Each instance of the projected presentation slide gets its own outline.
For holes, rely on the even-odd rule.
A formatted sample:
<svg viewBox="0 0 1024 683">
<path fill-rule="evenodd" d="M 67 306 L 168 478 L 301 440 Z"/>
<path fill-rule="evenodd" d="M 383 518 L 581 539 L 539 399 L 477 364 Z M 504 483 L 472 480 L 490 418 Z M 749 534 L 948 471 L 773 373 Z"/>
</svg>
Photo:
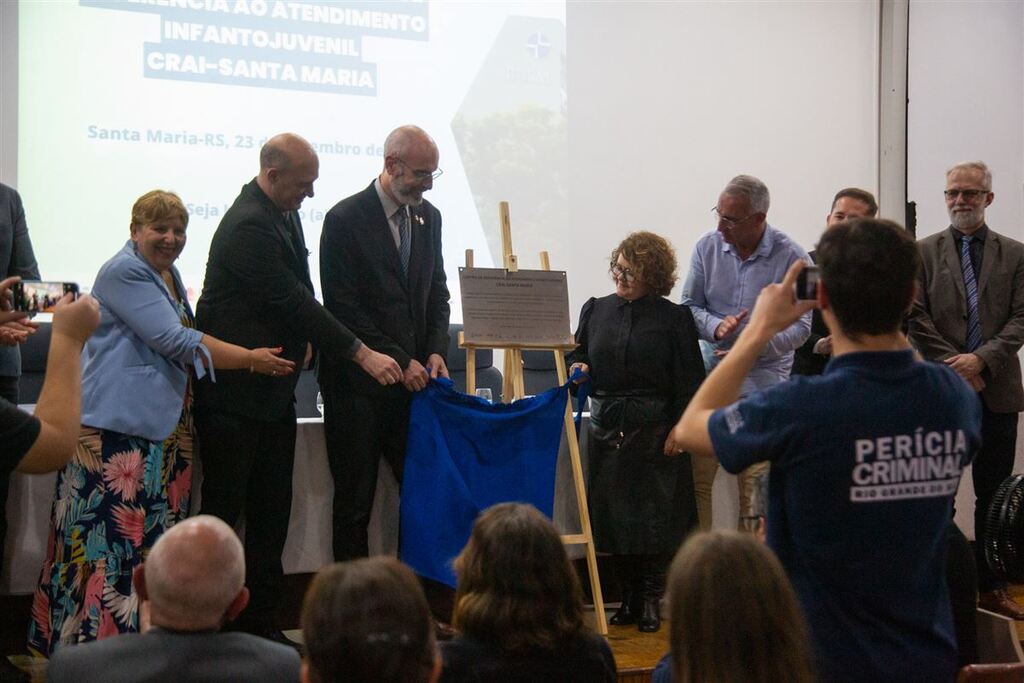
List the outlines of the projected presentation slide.
<svg viewBox="0 0 1024 683">
<path fill-rule="evenodd" d="M 258 149 L 270 135 L 290 130 L 310 140 L 320 156 L 320 179 L 300 210 L 314 282 L 318 284 L 320 230 L 325 213 L 340 200 L 365 188 L 383 169 L 383 140 L 394 127 L 413 122 L 437 140 L 443 173 L 426 197 L 443 212 L 445 260 L 452 292 L 453 320 L 461 320 L 457 271 L 470 247 L 480 268 L 502 263 L 497 202 L 511 201 L 514 245 L 524 267 L 536 267 L 536 251 L 548 249 L 556 269 L 567 246 L 559 240 L 566 227 L 567 113 L 565 78 L 565 3 L 556 2 L 299 2 L 264 0 L 83 0 L 76 2 L 24 2 L 19 7 L 18 114 L 18 184 L 43 277 L 79 282 L 88 291 L 97 271 L 129 238 L 130 209 L 135 199 L 155 187 L 179 193 L 189 209 L 188 243 L 178 263 L 193 303 L 199 298 L 210 239 L 225 211 L 258 169 Z"/>
</svg>

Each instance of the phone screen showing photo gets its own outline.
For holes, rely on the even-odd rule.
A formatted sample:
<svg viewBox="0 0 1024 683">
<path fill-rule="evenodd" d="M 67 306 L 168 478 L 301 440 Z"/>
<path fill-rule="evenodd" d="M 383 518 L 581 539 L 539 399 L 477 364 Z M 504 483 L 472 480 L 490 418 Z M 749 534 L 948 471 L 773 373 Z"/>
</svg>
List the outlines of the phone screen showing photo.
<svg viewBox="0 0 1024 683">
<path fill-rule="evenodd" d="M 23 281 L 16 284 L 14 288 L 14 310 L 26 311 L 31 314 L 42 313 L 52 313 L 56 305 L 66 293 L 71 292 L 77 295 L 78 289 L 77 284 L 62 282 L 32 281 Z"/>
</svg>

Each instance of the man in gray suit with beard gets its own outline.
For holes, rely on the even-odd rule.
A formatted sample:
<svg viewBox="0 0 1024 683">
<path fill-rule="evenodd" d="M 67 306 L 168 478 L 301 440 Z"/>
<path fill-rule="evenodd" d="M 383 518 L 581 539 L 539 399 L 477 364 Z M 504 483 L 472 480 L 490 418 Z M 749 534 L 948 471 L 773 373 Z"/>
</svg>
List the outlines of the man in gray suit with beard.
<svg viewBox="0 0 1024 683">
<path fill-rule="evenodd" d="M 1018 352 L 1024 342 L 1024 244 L 992 231 L 985 222 L 985 209 L 994 201 L 991 172 L 982 161 L 958 163 L 947 171 L 945 198 L 951 226 L 918 242 L 923 262 L 919 294 L 910 314 L 909 337 L 925 358 L 943 362 L 959 373 L 982 398 L 982 446 L 974 460 L 972 475 L 975 491 L 975 554 L 978 572 L 979 606 L 1018 620 L 1024 619 L 1024 610 L 1007 593 L 1006 584 L 998 579 L 988 567 L 984 555 L 987 509 L 1000 483 L 1011 474 L 1015 457 L 1018 415 L 1024 408 L 1024 396 Z"/>
<path fill-rule="evenodd" d="M 134 581 L 143 606 L 148 605 L 150 626 L 144 633 L 123 635 L 79 645 L 61 646 L 49 660 L 48 680 L 58 683 L 173 681 L 214 683 L 218 681 L 281 682 L 298 681 L 301 663 L 295 649 L 243 632 L 220 633 L 219 629 L 243 610 L 250 595 L 244 585 L 245 565 L 242 546 L 233 530 L 217 517 L 202 515 L 185 520 L 169 530 L 157 541 L 142 567 L 136 570 Z"/>
</svg>

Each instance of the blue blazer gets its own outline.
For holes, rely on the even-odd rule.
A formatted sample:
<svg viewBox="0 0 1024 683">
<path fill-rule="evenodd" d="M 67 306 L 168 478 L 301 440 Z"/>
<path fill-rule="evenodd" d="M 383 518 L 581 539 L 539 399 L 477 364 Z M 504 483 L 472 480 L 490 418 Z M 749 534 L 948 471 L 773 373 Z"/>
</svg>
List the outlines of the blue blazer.
<svg viewBox="0 0 1024 683">
<path fill-rule="evenodd" d="M 101 267 L 90 294 L 100 303 L 101 319 L 99 327 L 86 344 L 83 352 L 82 424 L 161 442 L 173 432 L 182 412 L 190 364 L 200 379 L 206 374 L 201 358 L 210 360 L 209 351 L 200 343 L 202 332 L 182 326 L 175 300 L 160 275 L 136 253 L 133 243 L 130 239 L 123 249 Z M 178 270 L 172 266 L 171 270 L 176 290 L 186 308 L 189 318 L 193 317 Z"/>
</svg>

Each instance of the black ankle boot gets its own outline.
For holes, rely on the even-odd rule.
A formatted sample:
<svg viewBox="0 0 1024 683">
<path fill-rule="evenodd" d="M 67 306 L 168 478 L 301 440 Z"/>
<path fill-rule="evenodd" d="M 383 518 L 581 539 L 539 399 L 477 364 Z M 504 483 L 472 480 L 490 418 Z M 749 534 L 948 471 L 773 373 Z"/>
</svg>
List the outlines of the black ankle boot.
<svg viewBox="0 0 1024 683">
<path fill-rule="evenodd" d="M 647 633 L 657 632 L 661 627 L 660 608 L 660 601 L 663 591 L 665 573 L 664 568 L 664 561 L 661 556 L 653 555 L 643 557 L 640 571 L 642 604 L 638 616 L 638 630 Z"/>
<path fill-rule="evenodd" d="M 636 593 L 630 589 L 623 590 L 621 605 L 608 622 L 612 625 L 631 625 L 636 623 L 639 616 L 638 611 L 638 602 Z"/>
<path fill-rule="evenodd" d="M 649 596 L 645 595 L 643 599 L 641 613 L 638 620 L 638 629 L 640 632 L 651 633 L 656 632 L 660 629 L 661 623 L 659 604 L 660 600 L 655 596 Z"/>
</svg>

